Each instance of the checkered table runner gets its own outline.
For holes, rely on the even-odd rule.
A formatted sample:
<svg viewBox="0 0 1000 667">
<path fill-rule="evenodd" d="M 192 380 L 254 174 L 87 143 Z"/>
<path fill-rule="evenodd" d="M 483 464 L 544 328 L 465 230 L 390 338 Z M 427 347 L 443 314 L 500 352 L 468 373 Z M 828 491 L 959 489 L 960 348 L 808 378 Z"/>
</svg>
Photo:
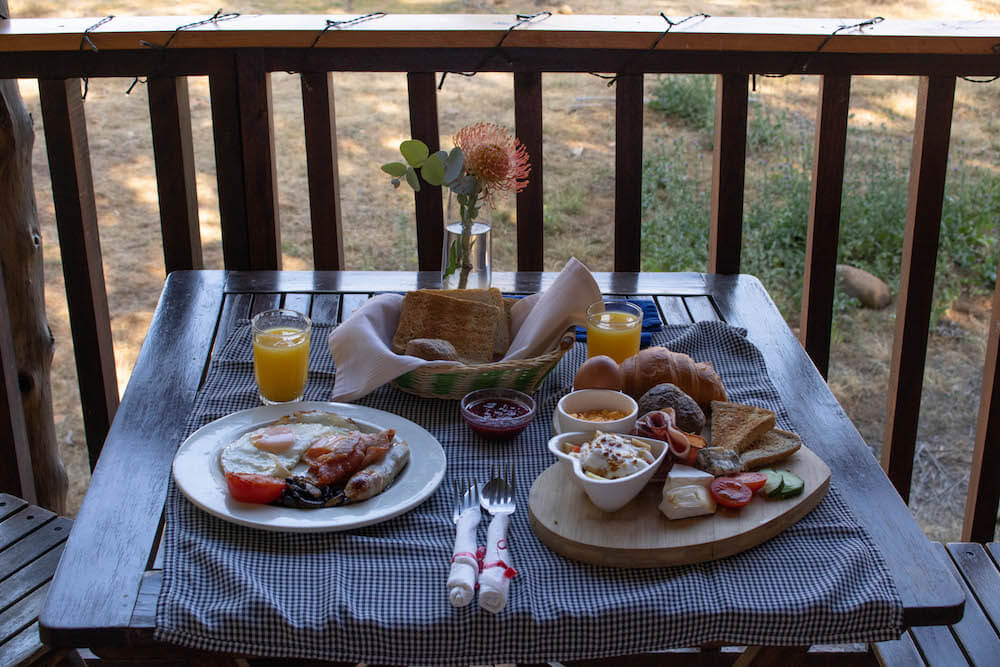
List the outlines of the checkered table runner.
<svg viewBox="0 0 1000 667">
<path fill-rule="evenodd" d="M 585 357 L 585 346 L 576 344 L 536 393 L 537 419 L 512 442 L 498 444 L 476 438 L 459 417 L 457 401 L 418 398 L 385 386 L 358 403 L 401 415 L 427 428 L 443 445 L 449 464 L 442 488 L 416 509 L 381 524 L 339 533 L 307 534 L 274 533 L 237 526 L 206 514 L 188 502 L 171 483 L 166 504 L 163 583 L 157 606 L 156 634 L 159 639 L 199 649 L 273 657 L 309 658 L 387 664 L 482 664 L 584 659 L 722 642 L 735 645 L 789 645 L 880 641 L 898 637 L 902 630 L 902 606 L 894 584 L 871 537 L 857 524 L 838 492 L 835 478 L 825 499 L 809 515 L 770 541 L 735 556 L 695 565 L 649 569 L 617 569 L 573 562 L 553 553 L 536 538 L 529 526 L 527 504 L 530 481 L 554 462 L 546 447 L 556 401 L 571 388 L 574 371 Z M 457 477 L 485 477 L 491 464 L 513 459 L 518 469 L 517 505 L 508 535 L 519 574 L 513 579 L 508 606 L 496 616 L 477 607 L 451 608 L 445 587 L 454 535 L 451 481 Z M 652 341 L 712 362 L 724 379 L 731 400 L 764 406 L 776 411 L 779 426 L 795 430 L 767 375 L 762 355 L 738 330 L 716 321 L 687 326 L 666 326 Z M 209 374 L 187 425 L 187 433 L 234 411 L 257 406 L 248 327 L 238 325 Z M 313 345 L 306 401 L 327 399 L 335 371 L 325 344 Z M 325 341 L 330 325 L 314 324 L 314 341 Z M 478 541 L 484 542 L 488 517 L 483 518 Z"/>
</svg>

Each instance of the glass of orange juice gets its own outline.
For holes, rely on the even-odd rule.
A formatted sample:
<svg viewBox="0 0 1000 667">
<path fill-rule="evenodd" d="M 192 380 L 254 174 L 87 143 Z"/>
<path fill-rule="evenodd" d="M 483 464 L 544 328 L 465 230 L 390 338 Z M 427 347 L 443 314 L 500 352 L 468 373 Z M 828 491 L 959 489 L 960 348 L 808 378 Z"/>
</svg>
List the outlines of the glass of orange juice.
<svg viewBox="0 0 1000 667">
<path fill-rule="evenodd" d="M 260 399 L 267 405 L 301 400 L 306 387 L 311 330 L 311 320 L 305 315 L 294 310 L 281 309 L 260 312 L 252 319 L 252 328 L 255 377 L 258 385 Z"/>
<path fill-rule="evenodd" d="M 642 310 L 639 306 L 624 299 L 606 299 L 590 305 L 587 310 L 587 358 L 600 355 L 607 355 L 619 363 L 639 352 L 642 323 Z"/>
</svg>

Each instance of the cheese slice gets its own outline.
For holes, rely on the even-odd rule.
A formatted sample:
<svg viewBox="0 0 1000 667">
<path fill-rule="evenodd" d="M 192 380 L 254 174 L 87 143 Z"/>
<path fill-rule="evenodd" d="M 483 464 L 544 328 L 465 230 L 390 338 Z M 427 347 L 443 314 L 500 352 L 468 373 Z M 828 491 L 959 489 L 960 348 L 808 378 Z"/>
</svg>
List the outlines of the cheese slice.
<svg viewBox="0 0 1000 667">
<path fill-rule="evenodd" d="M 662 502 L 658 507 L 668 519 L 680 519 L 710 514 L 714 513 L 716 509 L 716 503 L 710 494 L 707 488 L 699 484 L 689 484 L 684 486 L 664 490 Z"/>
<path fill-rule="evenodd" d="M 674 464 L 671 468 L 667 476 L 664 486 L 664 490 L 692 484 L 696 484 L 708 488 L 714 479 L 714 476 L 701 470 L 682 464 Z"/>
</svg>

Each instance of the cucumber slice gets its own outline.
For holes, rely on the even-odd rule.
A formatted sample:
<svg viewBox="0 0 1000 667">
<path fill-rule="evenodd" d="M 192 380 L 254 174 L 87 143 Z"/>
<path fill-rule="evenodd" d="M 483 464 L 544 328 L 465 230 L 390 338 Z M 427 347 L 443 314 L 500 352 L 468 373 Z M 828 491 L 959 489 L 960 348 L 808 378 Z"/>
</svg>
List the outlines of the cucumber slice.
<svg viewBox="0 0 1000 667">
<path fill-rule="evenodd" d="M 783 483 L 783 476 L 779 473 L 770 469 L 763 469 L 759 471 L 763 473 L 767 476 L 767 480 L 763 488 L 763 493 L 769 497 L 776 497 L 781 491 Z"/>
<path fill-rule="evenodd" d="M 779 494 L 781 498 L 789 498 L 801 494 L 804 488 L 804 481 L 797 476 L 786 470 L 782 470 L 780 474 L 782 478 L 782 483 Z"/>
</svg>

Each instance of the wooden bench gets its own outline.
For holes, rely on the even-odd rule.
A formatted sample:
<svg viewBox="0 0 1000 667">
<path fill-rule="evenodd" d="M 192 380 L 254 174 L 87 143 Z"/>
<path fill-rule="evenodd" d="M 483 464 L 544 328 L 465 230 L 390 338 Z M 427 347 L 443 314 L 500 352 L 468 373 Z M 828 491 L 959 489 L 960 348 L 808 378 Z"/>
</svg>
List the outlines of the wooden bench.
<svg viewBox="0 0 1000 667">
<path fill-rule="evenodd" d="M 29 664 L 44 656 L 53 662 L 65 658 L 63 654 L 49 655 L 49 649 L 40 641 L 37 618 L 47 597 L 49 584 L 60 558 L 73 521 L 8 494 L 0 494 L 0 666 Z"/>
<path fill-rule="evenodd" d="M 1000 665 L 1000 564 L 1000 543 L 960 543 L 938 544 L 943 567 L 949 568 L 966 592 L 966 605 L 962 621 L 950 626 L 931 626 L 914 628 L 905 633 L 899 640 L 877 644 L 873 648 L 879 663 L 886 666 L 905 665 L 940 665 L 950 667 L 958 665 Z"/>
</svg>

